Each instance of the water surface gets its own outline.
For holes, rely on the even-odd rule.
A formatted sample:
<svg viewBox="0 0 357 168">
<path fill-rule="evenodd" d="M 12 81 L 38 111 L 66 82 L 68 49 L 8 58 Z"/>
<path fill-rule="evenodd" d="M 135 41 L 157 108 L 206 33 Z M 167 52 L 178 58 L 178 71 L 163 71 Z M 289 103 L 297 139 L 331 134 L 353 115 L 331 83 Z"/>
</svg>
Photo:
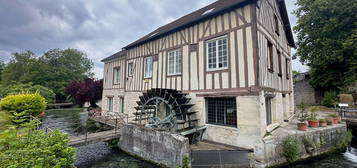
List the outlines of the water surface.
<svg viewBox="0 0 357 168">
<path fill-rule="evenodd" d="M 151 168 L 155 167 L 155 166 L 147 162 L 139 160 L 131 156 L 126 154 L 119 150 L 115 148 L 111 148 L 106 142 L 101 142 L 99 143 L 91 144 L 79 147 L 77 147 L 76 159 L 75 166 L 79 168 L 140 168 L 144 167 L 147 168 Z M 44 125 L 50 128 L 54 129 L 58 129 L 71 135 L 85 134 L 85 124 L 89 130 L 93 132 L 109 129 L 109 127 L 102 124 L 96 123 L 93 121 L 88 120 L 88 113 L 84 110 L 80 108 L 75 109 L 66 109 L 50 110 L 46 112 L 46 115 L 43 121 Z"/>
</svg>

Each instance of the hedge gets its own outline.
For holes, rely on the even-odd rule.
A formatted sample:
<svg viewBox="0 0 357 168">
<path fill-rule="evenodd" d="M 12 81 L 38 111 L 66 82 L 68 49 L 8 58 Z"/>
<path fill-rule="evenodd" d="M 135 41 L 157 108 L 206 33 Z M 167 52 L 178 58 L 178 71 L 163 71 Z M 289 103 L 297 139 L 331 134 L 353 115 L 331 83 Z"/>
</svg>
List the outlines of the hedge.
<svg viewBox="0 0 357 168">
<path fill-rule="evenodd" d="M 33 93 L 35 94 L 26 94 L 10 95 L 6 97 L 0 101 L 0 110 L 8 112 L 10 116 L 12 123 L 18 126 L 19 126 L 30 121 L 30 115 L 34 116 L 38 116 L 41 112 L 45 112 L 46 106 L 46 101 L 44 97 L 37 93 Z"/>
</svg>

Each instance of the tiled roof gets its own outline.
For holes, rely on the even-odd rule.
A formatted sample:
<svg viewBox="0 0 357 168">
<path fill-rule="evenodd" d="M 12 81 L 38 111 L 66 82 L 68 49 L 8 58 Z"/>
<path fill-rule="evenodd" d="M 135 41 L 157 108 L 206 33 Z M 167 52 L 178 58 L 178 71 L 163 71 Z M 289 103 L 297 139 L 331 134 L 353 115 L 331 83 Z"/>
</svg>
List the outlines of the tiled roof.
<svg viewBox="0 0 357 168">
<path fill-rule="evenodd" d="M 124 50 L 120 51 L 114 54 L 113 55 L 106 58 L 100 61 L 105 62 L 118 58 L 127 56 L 126 55 L 126 52 L 127 51 Z"/>
<path fill-rule="evenodd" d="M 194 24 L 201 21 L 211 18 L 226 11 L 251 3 L 258 1 L 256 0 L 219 0 L 211 4 L 193 12 L 178 19 L 170 23 L 160 27 L 154 31 L 124 47 L 126 50 L 149 41 L 154 40 L 171 33 L 178 31 Z M 287 39 L 290 46 L 295 47 L 295 45 L 286 7 L 284 0 L 278 0 L 280 13 L 282 17 Z M 122 51 L 102 60 L 103 62 L 112 59 L 119 57 L 115 55 L 119 54 L 119 56 Z"/>
<path fill-rule="evenodd" d="M 148 41 L 156 39 L 172 32 L 174 32 L 189 26 L 203 20 L 214 17 L 216 15 L 226 10 L 232 9 L 238 7 L 236 6 L 247 4 L 255 1 L 257 0 L 219 0 L 211 4 L 193 12 L 178 19 L 170 23 L 160 27 L 154 31 L 139 39 L 130 44 L 125 47 L 124 48 L 128 49 L 133 47 L 144 43 Z"/>
</svg>

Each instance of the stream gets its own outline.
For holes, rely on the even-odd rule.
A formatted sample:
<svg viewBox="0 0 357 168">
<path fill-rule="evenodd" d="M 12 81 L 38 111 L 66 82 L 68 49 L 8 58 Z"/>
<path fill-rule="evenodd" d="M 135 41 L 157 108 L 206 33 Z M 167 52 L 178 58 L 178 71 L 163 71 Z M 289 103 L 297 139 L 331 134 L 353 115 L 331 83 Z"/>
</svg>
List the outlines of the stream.
<svg viewBox="0 0 357 168">
<path fill-rule="evenodd" d="M 110 148 L 107 143 L 103 142 L 92 144 L 78 147 L 77 150 L 75 166 L 79 168 L 149 168 L 153 168 L 157 166 L 130 156 L 115 148 Z M 77 109 L 66 109 L 50 110 L 46 112 L 46 116 L 43 121 L 43 124 L 48 127 L 54 129 L 58 129 L 71 135 L 83 134 L 83 126 L 89 116 L 85 110 L 79 108 Z M 356 140 L 346 152 L 337 154 L 332 154 L 325 157 L 310 160 L 289 167 L 292 168 L 357 168 L 357 143 Z M 100 129 L 108 129 L 104 125 L 93 122 L 88 122 L 89 126 L 92 131 Z"/>
<path fill-rule="evenodd" d="M 118 149 L 109 147 L 106 142 L 99 142 L 101 143 L 90 144 L 83 146 L 77 148 L 75 167 L 80 168 L 143 168 L 141 167 L 149 168 L 157 167 L 145 161 L 139 160 L 118 150 Z M 83 126 L 87 119 L 88 115 L 86 111 L 82 109 L 78 108 L 79 109 L 68 109 L 50 110 L 46 112 L 46 115 L 43 121 L 44 126 L 54 129 L 58 129 L 71 135 L 83 134 Z M 109 129 L 101 124 L 92 122 L 88 122 L 90 130 L 94 131 L 97 129 Z"/>
</svg>

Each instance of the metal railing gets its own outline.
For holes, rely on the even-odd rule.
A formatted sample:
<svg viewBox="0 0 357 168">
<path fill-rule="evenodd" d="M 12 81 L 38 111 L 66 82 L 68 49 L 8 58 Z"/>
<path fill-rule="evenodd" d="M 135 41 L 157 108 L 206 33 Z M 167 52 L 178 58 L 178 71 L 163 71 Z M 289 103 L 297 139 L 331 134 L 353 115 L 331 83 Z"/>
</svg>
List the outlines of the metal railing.
<svg viewBox="0 0 357 168">
<path fill-rule="evenodd" d="M 341 108 L 337 110 L 342 118 L 346 118 L 357 119 L 357 108 Z"/>
<path fill-rule="evenodd" d="M 47 135 L 48 133 L 53 131 L 54 130 L 48 127 L 43 125 L 42 121 L 35 117 L 31 115 L 30 116 L 30 120 L 32 120 L 36 122 L 36 124 L 35 122 L 36 128 L 35 126 L 36 130 L 44 130 Z"/>
</svg>

